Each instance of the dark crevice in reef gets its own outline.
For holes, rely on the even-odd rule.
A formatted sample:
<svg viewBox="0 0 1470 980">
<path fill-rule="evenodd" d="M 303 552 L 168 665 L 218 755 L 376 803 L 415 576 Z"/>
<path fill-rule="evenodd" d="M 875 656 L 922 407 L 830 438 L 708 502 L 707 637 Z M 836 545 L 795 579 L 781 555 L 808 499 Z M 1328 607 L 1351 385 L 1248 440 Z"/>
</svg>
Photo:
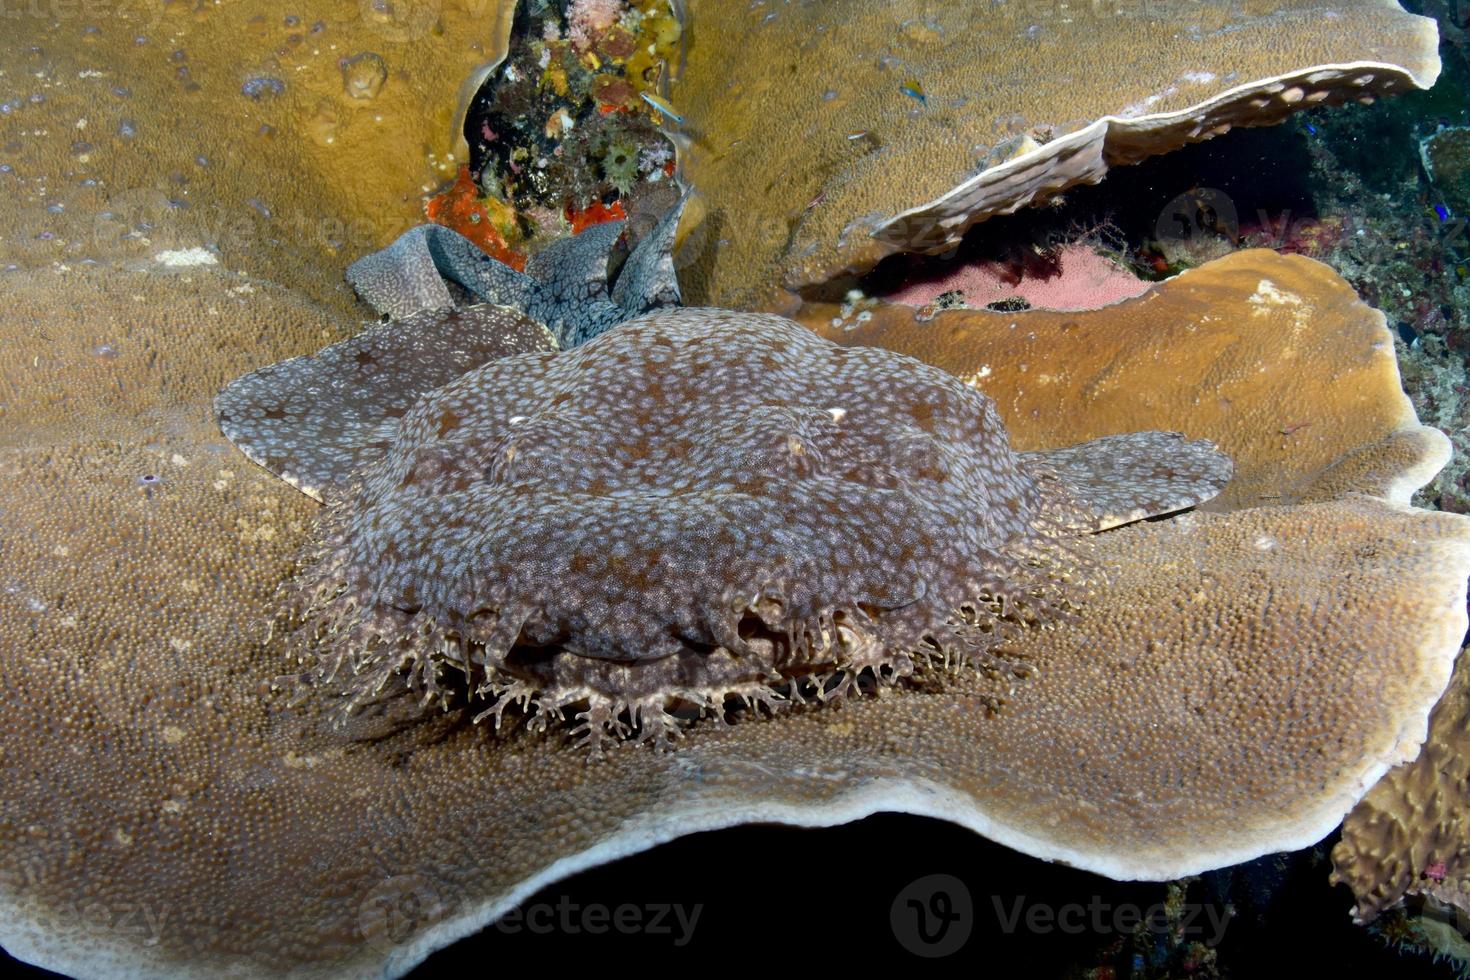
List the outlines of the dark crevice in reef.
<svg viewBox="0 0 1470 980">
<path fill-rule="evenodd" d="M 1016 277 L 1046 278 L 1055 272 L 1055 254 L 1060 247 L 1077 241 L 1095 246 L 1144 278 L 1161 278 L 1236 245 L 1267 244 L 1270 231 L 1285 221 L 1313 221 L 1319 218 L 1310 175 L 1312 156 L 1309 133 L 1303 126 L 1290 124 L 1262 129 L 1236 129 L 1229 134 L 1136 164 L 1111 168 L 1102 183 L 1071 188 L 1046 205 L 992 218 L 973 227 L 956 248 L 936 255 L 896 254 L 861 276 L 842 277 L 807 288 L 802 295 L 810 301 L 837 301 L 852 288 L 880 297 L 919 280 L 934 278 L 967 263 L 994 262 L 1015 270 Z M 1218 193 L 1231 203 L 1232 216 L 1215 221 L 1206 209 Z"/>
</svg>

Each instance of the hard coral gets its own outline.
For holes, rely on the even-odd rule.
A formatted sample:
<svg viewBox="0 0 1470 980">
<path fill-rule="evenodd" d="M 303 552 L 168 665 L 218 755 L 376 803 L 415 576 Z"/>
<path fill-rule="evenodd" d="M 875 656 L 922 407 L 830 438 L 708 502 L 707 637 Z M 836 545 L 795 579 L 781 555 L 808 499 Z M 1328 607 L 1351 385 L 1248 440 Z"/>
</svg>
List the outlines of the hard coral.
<svg viewBox="0 0 1470 980">
<path fill-rule="evenodd" d="M 1464 627 L 1465 520 L 1405 509 L 1409 490 L 1443 462 L 1443 452 L 1381 453 L 1381 446 L 1418 428 L 1399 391 L 1389 335 L 1326 269 L 1267 255 L 1198 270 L 1103 312 L 993 317 L 989 328 L 928 325 L 968 378 L 982 375 L 1017 447 L 1060 445 L 1121 428 L 1183 428 L 1214 437 L 1247 462 L 1226 494 L 1192 519 L 1134 525 L 1094 539 L 1119 574 L 1070 622 L 1024 634 L 1026 656 L 1044 667 L 990 716 L 974 671 L 939 691 L 915 690 L 723 729 L 699 725 L 676 753 L 621 751 L 596 768 L 548 738 L 490 737 L 457 714 L 387 730 L 365 711 L 343 737 L 316 700 L 283 712 L 259 698 L 255 680 L 280 669 L 256 631 L 318 508 L 280 480 L 241 464 L 208 422 L 210 396 L 234 374 L 342 339 L 353 326 L 341 248 L 323 228 L 413 219 L 429 169 L 408 147 L 443 138 L 427 79 L 461 77 L 486 26 L 458 4 L 440 4 L 443 29 L 388 49 L 355 0 L 333 2 L 326 40 L 296 44 L 282 62 L 287 91 L 271 102 L 236 97 L 242 36 L 266 53 L 286 45 L 286 5 L 263 1 L 164 11 L 166 35 L 188 55 L 197 87 L 185 94 L 155 32 L 120 11 L 92 36 L 73 17 L 0 36 L 11 98 L 45 91 L 3 119 L 17 205 L 2 213 L 4 261 L 34 268 L 10 275 L 0 343 L 0 541 L 5 577 L 0 593 L 0 770 L 7 818 L 0 822 L 0 940 L 11 954 L 75 975 L 401 976 L 435 948 L 502 916 L 544 883 L 689 833 L 758 820 L 822 826 L 887 809 L 944 817 L 1035 855 L 1123 876 L 1172 876 L 1308 841 L 1326 833 L 1386 762 L 1411 755 Z M 380 125 L 342 90 L 337 54 L 375 48 L 422 85 L 386 85 L 373 103 Z M 148 208 L 150 235 L 119 239 L 97 211 L 184 173 L 193 207 Z M 166 132 L 175 138 L 95 145 L 85 170 L 70 149 L 79 118 L 91 133 Z M 313 142 L 312 116 L 325 96 L 354 111 L 329 147 Z M 156 249 L 194 249 L 220 235 L 216 264 L 174 268 L 150 259 Z M 1252 299 L 1263 278 L 1305 302 L 1267 308 Z M 276 216 L 238 236 L 215 219 L 259 214 L 252 198 Z M 1339 474 L 1329 498 L 1296 503 L 1324 470 Z M 301 216 L 311 236 L 274 233 Z M 198 136 L 217 164 L 197 165 Z"/>
<path fill-rule="evenodd" d="M 335 279 L 319 275 L 320 263 L 380 246 L 417 216 L 421 188 L 454 174 L 450 121 L 456 87 L 484 59 L 495 59 L 506 43 L 488 23 L 514 0 L 497 0 L 492 9 L 446 8 L 429 31 L 410 44 L 393 43 L 398 25 L 354 0 L 332 0 L 314 5 L 313 24 L 292 28 L 302 15 L 299 4 L 278 0 L 241 4 L 118 4 L 34 19 L 1 36 L 0 145 L 4 147 L 7 205 L 0 212 L 5 263 L 30 268 L 149 262 L 161 251 L 207 248 L 222 268 L 264 279 L 331 306 L 346 298 Z M 341 58 L 367 53 L 408 84 L 386 84 L 370 98 L 345 78 Z M 283 87 L 275 97 L 252 99 L 260 78 Z"/>
<path fill-rule="evenodd" d="M 1440 129 L 1420 141 L 1420 157 L 1425 171 L 1452 211 L 1462 217 L 1470 213 L 1470 127 L 1452 126 Z"/>
<path fill-rule="evenodd" d="M 1422 896 L 1452 908 L 1464 923 L 1470 912 L 1470 776 L 1470 661 L 1462 650 L 1449 687 L 1431 715 L 1429 736 L 1419 757 L 1390 771 L 1344 820 L 1342 838 L 1332 852 L 1334 867 L 1332 881 L 1350 886 L 1357 900 L 1352 913 L 1357 922 L 1372 922 L 1386 910 L 1403 906 L 1407 897 Z"/>
<path fill-rule="evenodd" d="M 1349 0 L 1325 17 L 1318 0 L 1270 0 L 1249 4 L 1143 4 L 1124 9 L 1005 3 L 876 4 L 866 0 L 790 3 L 756 2 L 692 4 L 686 54 L 670 95 L 688 121 L 680 150 L 684 176 L 701 195 L 725 245 L 709 250 L 686 276 L 686 290 L 698 303 L 789 310 L 791 296 L 899 251 L 943 253 L 974 223 L 1050 198 L 1071 185 L 1099 181 L 1108 169 L 1217 135 L 1234 126 L 1271 124 L 1310 105 L 1339 103 L 1432 84 L 1439 71 L 1433 21 L 1408 15 L 1392 0 Z"/>
<path fill-rule="evenodd" d="M 840 343 L 882 346 L 923 360 L 983 387 L 1002 409 L 1013 442 L 1022 449 L 1042 449 L 1157 424 L 1152 408 L 1138 400 L 1143 389 L 1156 404 L 1189 405 L 1176 425 L 1217 443 L 1236 463 L 1235 480 L 1205 508 L 1213 510 L 1299 501 L 1314 482 L 1361 457 L 1358 488 L 1407 502 L 1403 486 L 1442 467 L 1449 450 L 1442 434 L 1420 425 L 1402 389 L 1392 342 L 1381 314 L 1367 307 L 1329 267 L 1303 257 L 1250 248 L 1152 286 L 1144 295 L 1093 311 L 1072 312 L 1041 310 L 1005 314 L 986 310 L 944 310 L 922 323 L 910 307 L 894 304 L 870 305 L 863 323 L 849 324 L 836 303 L 810 303 L 799 312 L 798 319 Z M 1071 411 L 1057 401 L 1059 390 L 1085 392 L 1085 406 Z M 1396 447 L 1405 441 L 1434 462 L 1409 465 Z M 1277 479 L 1288 456 L 1296 474 L 1289 484 Z M 1201 388 L 1217 384 L 1219 399 L 1198 398 Z"/>
<path fill-rule="evenodd" d="M 595 767 L 555 739 L 471 727 L 465 710 L 401 725 L 402 697 L 335 732 L 323 697 L 283 710 L 259 697 L 256 681 L 282 668 L 257 631 L 319 508 L 206 431 L 209 396 L 236 371 L 321 347 L 349 329 L 280 287 L 213 269 L 180 273 L 111 269 L 12 276 L 17 314 L 3 322 L 0 392 L 11 411 L 0 431 L 0 535 L 6 579 L 0 591 L 0 761 L 8 818 L 0 823 L 0 940 L 11 954 L 69 973 L 400 976 L 435 949 L 503 916 L 544 883 L 621 858 L 687 834 L 756 821 L 823 826 L 893 809 L 952 821 L 1030 854 L 1122 877 L 1173 877 L 1319 839 L 1388 762 L 1411 756 L 1464 628 L 1465 519 L 1405 509 L 1409 488 L 1443 461 L 1433 442 L 1344 481 L 1318 504 L 1293 502 L 1335 460 L 1358 460 L 1394 434 L 1425 434 L 1406 407 L 1383 324 L 1321 265 L 1250 252 L 1097 312 L 990 315 L 988 326 L 925 325 L 969 378 L 980 373 L 1017 447 L 1031 450 L 1132 428 L 1180 428 L 1212 437 L 1248 460 L 1209 514 L 1133 525 L 1089 539 L 1112 574 L 1071 620 L 1017 637 L 1017 652 L 1040 668 L 989 713 L 998 678 L 961 670 L 935 689 L 909 688 L 726 728 L 696 724 L 674 753 L 616 750 Z M 131 922 L 140 903 L 168 920 L 156 935 L 96 926 L 98 912 Z M 1251 300 L 1262 278 L 1305 301 L 1266 311 Z M 1289 438 L 1278 430 L 1306 407 L 1316 422 Z M 64 321 L 85 333 L 62 340 L 44 324 Z M 408 921 L 382 910 L 422 909 Z"/>
</svg>

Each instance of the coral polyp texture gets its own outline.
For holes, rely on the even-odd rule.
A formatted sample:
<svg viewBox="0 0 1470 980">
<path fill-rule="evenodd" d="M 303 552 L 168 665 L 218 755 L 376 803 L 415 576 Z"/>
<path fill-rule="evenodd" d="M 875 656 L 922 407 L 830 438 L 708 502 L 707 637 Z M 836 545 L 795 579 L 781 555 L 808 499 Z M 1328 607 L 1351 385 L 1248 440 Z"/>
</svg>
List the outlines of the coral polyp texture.
<svg viewBox="0 0 1470 980">
<path fill-rule="evenodd" d="M 1050 198 L 1072 185 L 1098 181 L 1108 170 L 1243 126 L 1274 124 L 1300 108 L 1376 97 L 1433 83 L 1440 70 L 1434 21 L 1408 14 L 1392 0 L 1266 0 L 1260 3 L 1050 4 L 973 2 L 876 4 L 865 0 L 734 3 L 691 0 L 686 55 L 674 76 L 672 97 L 687 121 L 676 135 L 683 175 L 701 195 L 709 231 L 683 283 L 693 302 L 790 310 L 789 295 L 902 250 L 935 254 L 952 248 L 971 224 Z M 698 208 L 684 222 L 692 230 Z"/>
<path fill-rule="evenodd" d="M 1332 851 L 1333 881 L 1350 886 L 1356 898 L 1353 914 L 1356 921 L 1371 922 L 1387 910 L 1402 906 L 1407 896 L 1422 896 L 1449 907 L 1459 923 L 1470 913 L 1470 777 L 1470 660 L 1462 652 L 1449 687 L 1431 717 L 1429 736 L 1418 758 L 1397 767 L 1382 779 L 1343 821 L 1342 838 Z"/>
<path fill-rule="evenodd" d="M 163 264 L 156 256 L 175 254 L 172 269 L 186 273 L 207 261 L 296 290 L 299 296 L 329 305 L 348 297 L 340 285 L 340 257 L 383 245 L 423 214 L 422 194 L 453 174 L 468 150 L 455 151 L 451 126 L 456 88 L 478 68 L 501 61 L 516 0 L 479 4 L 394 4 L 355 0 L 319 0 L 309 11 L 287 0 L 260 0 L 247 4 L 120 3 L 62 10 L 36 7 L 0 39 L 0 60 L 8 72 L 0 86 L 0 142 L 5 148 L 7 206 L 0 213 L 7 265 Z M 325 257 L 332 259 L 332 276 L 319 275 Z"/>
<path fill-rule="evenodd" d="M 777 703 L 846 693 L 858 677 L 888 682 L 931 663 L 975 665 L 1008 681 L 1025 667 L 1005 662 L 1002 649 L 1019 628 L 1050 622 L 1082 595 L 1092 568 L 1078 539 L 1096 528 L 1188 506 L 1214 495 L 1229 480 L 1230 462 L 1207 444 L 1160 432 L 1124 434 L 1051 454 L 1015 454 L 991 402 L 977 390 L 917 360 L 874 348 L 842 348 L 779 316 L 695 309 L 662 311 L 625 324 L 573 351 L 496 358 L 423 396 L 399 421 L 390 444 L 342 490 L 330 490 L 315 552 L 292 590 L 293 647 L 310 663 L 317 686 L 344 694 L 348 710 L 406 684 L 426 702 L 450 708 L 469 688 L 499 724 L 508 705 L 529 707 L 534 728 L 575 713 L 580 735 L 663 737 L 679 730 L 680 711 L 723 718 L 727 699 Z M 231 420 L 240 438 L 251 441 L 258 416 Z M 266 369 L 260 385 L 299 381 Z M 331 359 L 355 376 L 355 359 Z"/>
</svg>

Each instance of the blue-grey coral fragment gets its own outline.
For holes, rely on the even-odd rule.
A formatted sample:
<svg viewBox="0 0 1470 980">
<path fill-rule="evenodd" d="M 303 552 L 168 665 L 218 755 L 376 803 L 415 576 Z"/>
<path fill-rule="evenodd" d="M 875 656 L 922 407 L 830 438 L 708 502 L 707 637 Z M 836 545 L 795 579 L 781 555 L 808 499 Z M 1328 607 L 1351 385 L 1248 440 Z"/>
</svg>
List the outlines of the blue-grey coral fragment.
<svg viewBox="0 0 1470 980">
<path fill-rule="evenodd" d="M 421 398 L 400 421 L 389 449 L 354 475 L 350 488 L 327 488 L 325 516 L 288 610 L 295 648 L 317 686 L 341 693 L 349 709 L 404 679 L 429 702 L 452 703 L 468 690 L 497 721 L 514 704 L 537 725 L 575 713 L 586 737 L 664 737 L 693 712 L 721 718 L 729 696 L 764 702 L 842 692 L 860 675 L 889 681 L 935 659 L 1003 669 L 1000 654 L 1009 631 L 1049 617 L 1080 595 L 1089 570 L 1084 535 L 1125 509 L 1129 466 L 1142 465 L 1145 509 L 1188 506 L 1219 491 L 1230 467 L 1212 447 L 1158 432 L 1125 438 L 1095 484 L 1106 488 L 1101 513 L 1083 495 L 1095 450 L 1057 456 L 1015 454 L 990 400 L 947 373 L 882 349 L 837 347 L 783 317 L 679 308 L 648 314 L 567 353 L 531 353 L 490 361 Z"/>
<path fill-rule="evenodd" d="M 553 244 L 531 259 L 524 273 L 505 265 L 453 230 L 435 224 L 420 225 L 401 236 L 386 249 L 358 260 L 347 270 L 347 278 L 363 299 L 391 318 L 451 305 L 454 299 L 444 280 L 451 281 L 480 301 L 519 309 L 550 329 L 563 349 L 577 346 L 622 321 L 662 306 L 677 305 L 680 296 L 671 253 L 684 198 L 666 213 L 628 255 L 610 288 L 610 254 L 625 229 L 626 222 L 607 222 Z"/>
</svg>

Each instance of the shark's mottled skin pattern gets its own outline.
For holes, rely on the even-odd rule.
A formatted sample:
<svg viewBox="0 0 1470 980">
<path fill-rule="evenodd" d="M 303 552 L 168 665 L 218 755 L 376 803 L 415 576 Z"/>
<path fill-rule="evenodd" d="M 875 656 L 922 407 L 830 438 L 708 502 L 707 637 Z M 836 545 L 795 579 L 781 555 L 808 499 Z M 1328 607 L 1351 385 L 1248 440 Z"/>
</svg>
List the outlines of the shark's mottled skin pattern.
<svg viewBox="0 0 1470 980">
<path fill-rule="evenodd" d="M 991 401 L 945 371 L 884 349 L 836 346 L 781 316 L 678 307 L 671 252 L 673 220 L 667 217 L 627 258 L 608 289 L 608 256 L 621 230 L 603 225 L 544 250 L 522 275 L 445 229 L 420 229 L 352 268 L 356 287 L 388 310 L 434 300 L 447 278 L 484 303 L 414 311 L 314 355 L 263 369 L 230 384 L 216 400 L 222 430 L 251 457 L 328 505 L 281 617 L 308 686 L 340 696 L 347 710 L 407 685 L 428 705 L 470 697 L 498 722 L 512 705 L 538 725 L 573 714 L 590 742 L 635 734 L 663 739 L 695 714 L 722 717 L 731 697 L 772 705 L 855 690 L 855 682 L 892 682 L 936 662 L 1003 671 L 1006 636 L 1052 617 L 1086 594 L 1089 533 L 1209 499 L 1230 479 L 1231 463 L 1210 444 L 1163 432 L 1129 433 L 1047 453 L 1015 453 Z"/>
<path fill-rule="evenodd" d="M 1176 509 L 1212 496 L 1230 475 L 1229 463 L 1210 446 L 1167 433 L 1136 433 L 1049 456 L 1014 453 L 989 399 L 941 370 L 877 348 L 840 348 L 781 317 L 703 309 L 668 309 L 626 323 L 571 351 L 527 353 L 493 360 L 422 396 L 397 424 L 389 446 L 325 494 L 327 509 L 284 618 L 310 683 L 355 707 L 406 678 L 427 702 L 449 704 L 469 693 L 497 720 L 513 704 L 539 724 L 574 713 L 591 742 L 633 734 L 662 739 L 693 714 L 721 715 L 730 697 L 776 704 L 849 690 L 858 679 L 891 681 L 935 661 L 1002 671 L 1004 640 L 1016 629 L 1049 619 L 1085 592 L 1088 532 L 1143 514 Z"/>
<path fill-rule="evenodd" d="M 496 260 L 458 233 L 439 225 L 423 224 L 402 235 L 389 248 L 356 261 L 347 271 L 347 279 L 365 300 L 389 317 L 400 318 L 423 310 L 448 308 L 454 301 L 446 282 L 455 284 L 480 302 L 515 308 L 550 329 L 562 349 L 578 346 L 616 324 L 659 307 L 678 304 L 680 297 L 671 250 L 683 205 L 682 199 L 640 240 L 613 276 L 609 267 L 614 249 L 627 227 L 621 220 L 593 226 L 576 236 L 556 242 L 531 258 L 524 274 Z"/>
</svg>

